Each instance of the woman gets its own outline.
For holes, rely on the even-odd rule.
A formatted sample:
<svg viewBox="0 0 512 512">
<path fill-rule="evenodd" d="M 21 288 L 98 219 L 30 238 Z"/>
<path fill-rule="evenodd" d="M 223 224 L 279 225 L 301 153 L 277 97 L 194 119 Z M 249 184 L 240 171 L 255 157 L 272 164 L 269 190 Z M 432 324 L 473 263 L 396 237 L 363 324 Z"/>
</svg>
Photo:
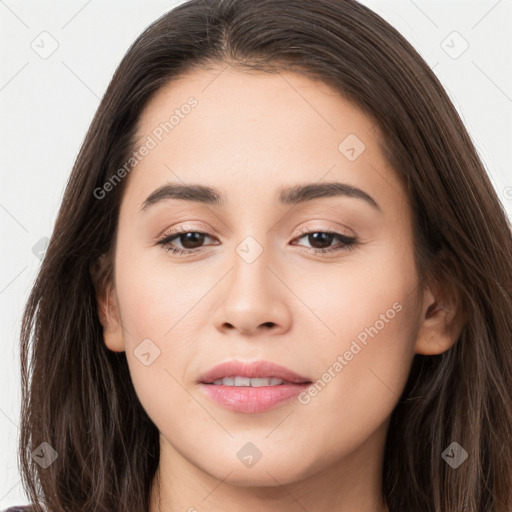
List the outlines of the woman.
<svg viewBox="0 0 512 512">
<path fill-rule="evenodd" d="M 151 25 L 130 48 L 113 77 L 78 155 L 47 252 L 26 308 L 22 332 L 23 405 L 20 456 L 25 487 L 32 501 L 51 511 L 89 511 L 264 510 L 446 511 L 506 511 L 512 508 L 512 235 L 507 218 L 464 126 L 437 78 L 410 44 L 379 16 L 352 0 L 194 0 L 178 6 Z"/>
</svg>

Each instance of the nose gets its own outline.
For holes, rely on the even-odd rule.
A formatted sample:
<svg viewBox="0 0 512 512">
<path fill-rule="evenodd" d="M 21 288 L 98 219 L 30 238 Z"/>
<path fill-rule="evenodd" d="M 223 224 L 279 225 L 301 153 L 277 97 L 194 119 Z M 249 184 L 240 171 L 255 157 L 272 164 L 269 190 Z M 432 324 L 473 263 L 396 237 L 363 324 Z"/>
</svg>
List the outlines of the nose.
<svg viewBox="0 0 512 512">
<path fill-rule="evenodd" d="M 216 301 L 217 307 L 214 313 L 214 320 L 216 328 L 224 333 L 234 331 L 247 336 L 253 336 L 261 334 L 270 335 L 282 334 L 291 328 L 291 313 L 286 299 L 291 293 L 289 289 L 284 283 L 282 272 L 270 266 L 265 251 L 255 261 L 249 262 L 235 253 L 232 267 L 218 291 L 219 294 Z"/>
</svg>

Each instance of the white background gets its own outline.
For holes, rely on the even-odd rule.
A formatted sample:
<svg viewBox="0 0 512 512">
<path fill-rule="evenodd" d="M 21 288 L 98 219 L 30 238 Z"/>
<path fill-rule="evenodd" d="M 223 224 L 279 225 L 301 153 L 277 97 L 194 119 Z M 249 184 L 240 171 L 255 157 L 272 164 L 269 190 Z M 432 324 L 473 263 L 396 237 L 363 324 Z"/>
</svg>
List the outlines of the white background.
<svg viewBox="0 0 512 512">
<path fill-rule="evenodd" d="M 68 176 L 88 126 L 116 67 L 131 43 L 147 25 L 179 2 L 161 1 L 66 0 L 61 2 L 0 0 L 1 65 L 0 74 L 0 161 L 1 177 L 0 202 L 1 250 L 0 285 L 1 334 L 0 355 L 0 509 L 28 502 L 22 491 L 16 457 L 20 395 L 18 341 L 22 310 L 41 260 L 33 254 L 33 247 L 44 237 L 50 236 Z M 393 25 L 412 43 L 439 77 L 462 116 L 484 162 L 502 202 L 512 219 L 512 175 L 510 151 L 512 140 L 512 0 L 401 0 L 397 1 L 363 0 L 363 4 L 369 6 Z M 46 49 L 51 43 L 49 36 L 39 36 L 45 30 L 59 43 L 57 50 L 44 60 L 30 46 L 42 45 L 40 37 L 46 37 Z M 456 30 L 469 44 L 469 48 L 457 59 L 450 57 L 443 48 L 448 43 L 456 53 L 464 42 L 451 34 Z"/>
</svg>

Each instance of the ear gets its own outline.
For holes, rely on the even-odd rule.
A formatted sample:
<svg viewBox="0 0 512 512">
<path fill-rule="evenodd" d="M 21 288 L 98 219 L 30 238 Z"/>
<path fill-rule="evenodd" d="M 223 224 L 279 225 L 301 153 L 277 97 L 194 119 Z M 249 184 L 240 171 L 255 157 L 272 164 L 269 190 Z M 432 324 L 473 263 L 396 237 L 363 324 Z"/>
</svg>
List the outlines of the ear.
<svg viewBox="0 0 512 512">
<path fill-rule="evenodd" d="M 90 273 L 95 287 L 98 317 L 103 327 L 104 342 L 109 349 L 116 352 L 120 352 L 124 351 L 123 329 L 121 324 L 116 292 L 114 284 L 111 260 L 110 254 L 104 252 L 97 260 L 93 262 L 90 268 Z"/>
<path fill-rule="evenodd" d="M 440 281 L 435 281 L 425 286 L 423 296 L 423 306 L 420 326 L 415 349 L 415 354 L 430 355 L 438 355 L 448 350 L 456 343 L 460 336 L 466 320 L 459 294 L 453 285 L 446 280 L 441 286 Z"/>
</svg>

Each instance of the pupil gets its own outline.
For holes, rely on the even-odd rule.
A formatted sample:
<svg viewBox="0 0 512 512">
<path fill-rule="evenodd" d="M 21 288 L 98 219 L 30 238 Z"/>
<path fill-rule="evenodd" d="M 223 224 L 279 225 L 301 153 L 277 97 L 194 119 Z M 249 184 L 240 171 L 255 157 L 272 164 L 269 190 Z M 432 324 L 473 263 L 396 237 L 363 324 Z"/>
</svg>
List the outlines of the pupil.
<svg viewBox="0 0 512 512">
<path fill-rule="evenodd" d="M 332 239 L 334 235 L 327 233 L 313 233 L 308 236 L 310 244 L 315 248 L 325 248 L 323 247 L 318 247 L 314 244 L 319 242 L 319 239 L 323 238 L 325 243 L 325 246 L 328 247 L 332 241 Z M 320 239 L 320 244 L 322 244 L 322 242 Z M 313 244 L 312 242 L 313 239 Z"/>
<path fill-rule="evenodd" d="M 185 248 L 190 249 L 196 248 L 196 247 L 201 245 L 201 242 L 205 241 L 204 240 L 204 235 L 200 233 L 195 232 L 191 232 L 181 236 L 181 238 L 185 237 L 185 242 L 184 244 L 182 240 L 182 244 Z M 189 243 L 193 244 L 191 245 L 193 246 L 188 246 Z"/>
</svg>

